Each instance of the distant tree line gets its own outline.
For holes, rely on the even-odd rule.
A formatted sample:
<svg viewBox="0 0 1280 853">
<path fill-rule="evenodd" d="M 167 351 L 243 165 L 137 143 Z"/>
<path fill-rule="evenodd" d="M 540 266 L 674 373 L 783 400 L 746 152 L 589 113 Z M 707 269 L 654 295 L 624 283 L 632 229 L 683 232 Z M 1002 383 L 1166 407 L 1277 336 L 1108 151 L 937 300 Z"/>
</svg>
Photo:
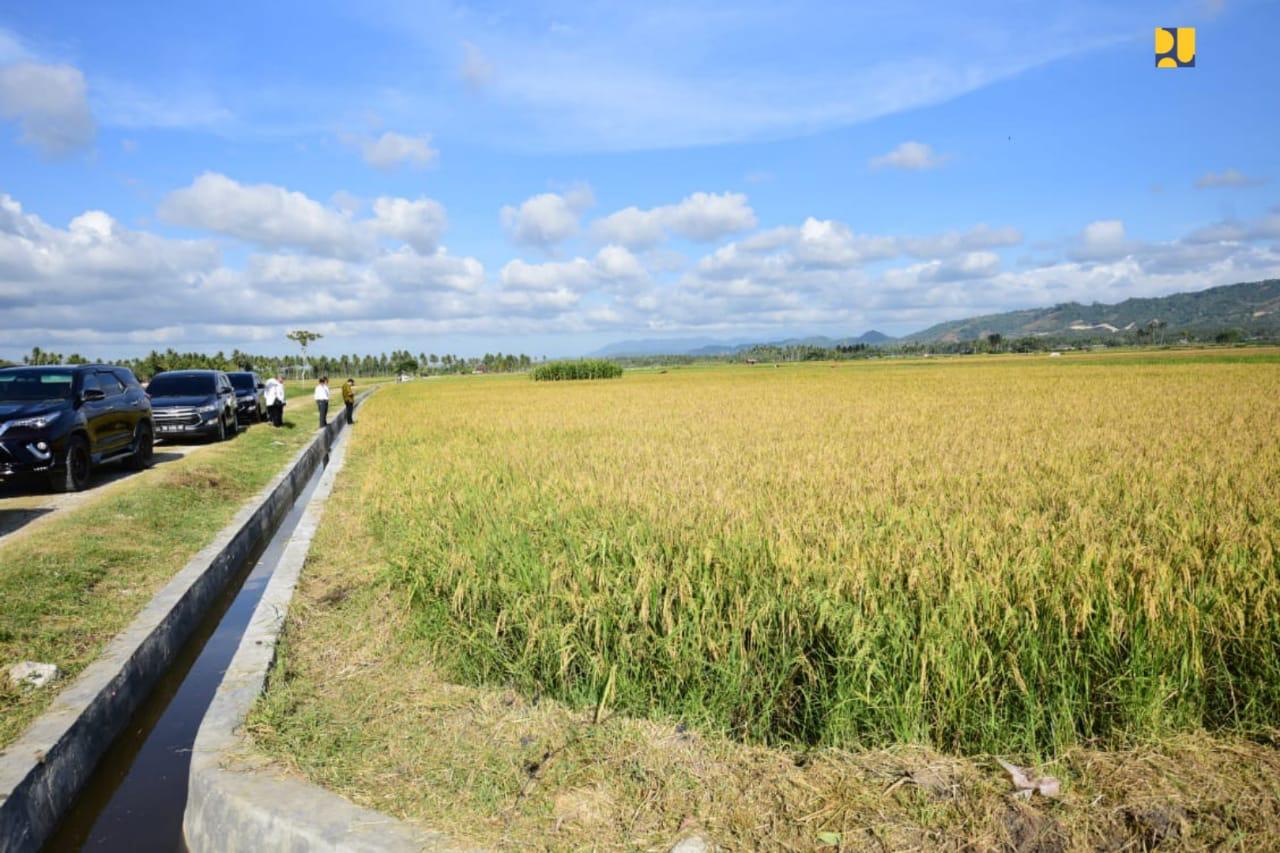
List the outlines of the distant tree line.
<svg viewBox="0 0 1280 853">
<path fill-rule="evenodd" d="M 787 362 L 851 360 L 900 356 L 1046 352 L 1056 350 L 1214 343 L 1225 345 L 1238 343 L 1276 341 L 1276 337 L 1234 328 L 1170 330 L 1163 321 L 1155 321 L 1125 332 L 1007 337 L 995 332 L 974 340 L 840 344 L 833 346 L 760 344 L 722 355 L 653 355 L 613 358 L 614 362 L 630 367 L 668 366 L 710 361 L 741 362 Z M 282 373 L 294 379 L 321 375 L 363 377 L 398 374 L 429 375 L 528 371 L 537 362 L 528 355 L 497 352 L 475 357 L 396 350 L 389 353 L 328 356 L 307 354 L 305 347 L 320 336 L 300 335 L 301 330 L 288 336 L 301 346 L 301 356 L 271 356 L 251 354 L 235 349 L 228 353 L 178 352 L 171 348 L 134 359 L 101 360 L 128 366 L 143 380 L 168 370 L 188 369 L 255 370 L 263 374 Z M 26 365 L 81 364 L 92 361 L 76 352 L 68 355 L 35 347 L 21 359 Z"/>
<path fill-rule="evenodd" d="M 958 355 L 1000 353 L 1029 353 L 1102 348 L 1164 346 L 1176 344 L 1232 344 L 1248 342 L 1260 343 L 1277 340 L 1273 337 L 1249 334 L 1240 329 L 1192 330 L 1170 331 L 1163 322 L 1157 321 L 1147 326 L 1120 333 L 1021 336 L 1010 338 L 998 333 L 991 333 L 976 339 L 952 341 L 864 343 L 823 346 L 804 344 L 761 344 L 718 355 L 652 355 L 615 358 L 618 362 L 628 367 L 673 366 L 705 361 L 769 363 L 852 360 L 925 355 Z"/>
<path fill-rule="evenodd" d="M 360 377 L 383 376 L 402 373 L 412 375 L 461 374 L 474 372 L 481 368 L 486 372 L 507 372 L 527 370 L 533 365 L 533 358 L 524 354 L 487 353 L 480 357 L 465 357 L 452 354 L 418 353 L 402 350 L 376 354 L 273 356 L 247 353 L 236 348 L 229 353 L 180 352 L 170 348 L 163 351 L 152 350 L 148 355 L 133 359 L 89 359 L 76 352 L 68 355 L 35 347 L 21 361 L 28 365 L 78 364 L 101 361 L 128 366 L 143 380 L 166 371 L 189 369 L 254 370 L 265 375 L 281 373 L 293 379 L 324 375 Z"/>
</svg>

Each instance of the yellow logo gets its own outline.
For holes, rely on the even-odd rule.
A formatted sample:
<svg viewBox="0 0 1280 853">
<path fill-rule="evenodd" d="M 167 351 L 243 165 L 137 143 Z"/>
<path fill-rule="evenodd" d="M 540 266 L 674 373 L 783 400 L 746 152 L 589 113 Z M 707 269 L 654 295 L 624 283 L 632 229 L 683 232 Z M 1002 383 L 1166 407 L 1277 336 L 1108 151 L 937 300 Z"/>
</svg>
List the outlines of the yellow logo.
<svg viewBox="0 0 1280 853">
<path fill-rule="evenodd" d="M 1157 27 L 1155 31 L 1155 62 L 1157 68 L 1195 67 L 1196 45 L 1196 32 L 1194 27 Z"/>
</svg>

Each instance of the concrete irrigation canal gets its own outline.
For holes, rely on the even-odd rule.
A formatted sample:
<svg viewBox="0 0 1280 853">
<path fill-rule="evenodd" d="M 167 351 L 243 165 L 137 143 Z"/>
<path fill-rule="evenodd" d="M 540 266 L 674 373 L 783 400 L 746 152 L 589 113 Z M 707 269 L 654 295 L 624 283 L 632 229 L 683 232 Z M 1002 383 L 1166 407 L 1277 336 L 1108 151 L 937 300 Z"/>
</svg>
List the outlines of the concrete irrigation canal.
<svg viewBox="0 0 1280 853">
<path fill-rule="evenodd" d="M 75 805 L 45 848 L 51 850 L 91 849 L 96 851 L 183 850 L 182 823 L 187 794 L 191 751 L 199 726 L 264 590 L 324 471 L 324 462 L 315 471 L 272 538 L 252 557 L 199 627 L 174 664 L 105 755 Z"/>
<path fill-rule="evenodd" d="M 336 470 L 328 470 L 331 447 L 341 460 L 343 423 L 336 418 L 205 548 L 183 567 L 103 653 L 56 697 L 48 710 L 0 754 L 0 851 L 57 850 L 186 850 L 182 826 L 187 805 L 193 749 L 200 728 L 270 581 L 287 550 L 297 572 L 317 524 L 320 505 L 306 512 L 321 483 L 326 497 Z"/>
</svg>

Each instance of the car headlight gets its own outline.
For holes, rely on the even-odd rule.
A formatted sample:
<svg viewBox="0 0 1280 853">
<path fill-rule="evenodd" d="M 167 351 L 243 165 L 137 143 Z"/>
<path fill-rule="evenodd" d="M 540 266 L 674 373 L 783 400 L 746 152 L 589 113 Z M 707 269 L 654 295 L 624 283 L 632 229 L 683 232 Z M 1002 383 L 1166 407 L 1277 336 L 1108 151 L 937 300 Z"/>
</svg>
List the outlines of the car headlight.
<svg viewBox="0 0 1280 853">
<path fill-rule="evenodd" d="M 19 419 L 8 422 L 7 428 L 26 428 L 30 429 L 41 430 L 45 428 L 55 421 L 60 416 L 61 412 L 55 412 L 39 416 Z"/>
<path fill-rule="evenodd" d="M 198 411 L 205 414 L 211 414 L 219 412 L 222 408 L 221 404 L 215 404 L 198 407 Z"/>
</svg>

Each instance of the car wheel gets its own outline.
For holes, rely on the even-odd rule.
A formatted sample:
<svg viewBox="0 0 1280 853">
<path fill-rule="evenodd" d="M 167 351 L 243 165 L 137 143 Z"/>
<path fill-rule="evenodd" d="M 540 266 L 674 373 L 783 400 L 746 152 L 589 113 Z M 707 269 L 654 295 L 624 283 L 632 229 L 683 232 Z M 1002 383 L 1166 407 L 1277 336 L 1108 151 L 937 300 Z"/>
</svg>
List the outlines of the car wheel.
<svg viewBox="0 0 1280 853">
<path fill-rule="evenodd" d="M 227 440 L 228 434 L 225 417 L 220 417 L 218 421 L 218 429 L 216 438 L 219 442 Z"/>
<path fill-rule="evenodd" d="M 237 435 L 240 430 L 240 426 L 237 412 L 233 412 L 231 416 L 231 426 L 228 435 L 233 436 Z"/>
<path fill-rule="evenodd" d="M 135 436 L 134 451 L 128 460 L 128 466 L 134 470 L 144 470 L 152 465 L 154 455 L 153 450 L 154 439 L 151 427 L 145 421 L 138 425 Z"/>
<path fill-rule="evenodd" d="M 88 442 L 82 436 L 73 436 L 69 440 L 61 460 L 61 470 L 52 475 L 51 484 L 56 492 L 74 492 L 83 490 L 89 481 L 91 470 L 91 459 Z"/>
</svg>

